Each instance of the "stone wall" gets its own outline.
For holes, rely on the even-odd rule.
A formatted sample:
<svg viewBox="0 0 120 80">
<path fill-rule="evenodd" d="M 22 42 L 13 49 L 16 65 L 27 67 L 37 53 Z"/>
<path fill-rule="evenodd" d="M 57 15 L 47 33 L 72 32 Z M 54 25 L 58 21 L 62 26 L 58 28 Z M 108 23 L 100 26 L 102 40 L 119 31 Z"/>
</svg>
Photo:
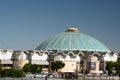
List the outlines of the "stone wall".
<svg viewBox="0 0 120 80">
<path fill-rule="evenodd" d="M 23 67 L 26 63 L 30 63 L 29 62 L 28 60 L 14 60 L 14 65 L 13 63 L 14 68 L 18 68 L 19 69 L 23 68 Z"/>
</svg>

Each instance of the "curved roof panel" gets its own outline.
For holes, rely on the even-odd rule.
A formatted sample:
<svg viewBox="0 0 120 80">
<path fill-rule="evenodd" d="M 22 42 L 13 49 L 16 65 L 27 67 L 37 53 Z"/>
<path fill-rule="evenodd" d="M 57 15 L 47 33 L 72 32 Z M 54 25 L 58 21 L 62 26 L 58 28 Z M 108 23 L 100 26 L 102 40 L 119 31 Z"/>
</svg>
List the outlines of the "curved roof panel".
<svg viewBox="0 0 120 80">
<path fill-rule="evenodd" d="M 82 33 L 76 32 L 66 32 L 62 33 L 55 35 L 51 37 L 46 40 L 35 49 L 42 50 L 57 50 L 66 51 L 73 50 L 88 51 L 95 51 L 106 52 L 110 52 L 110 50 L 103 44 L 94 38 L 91 37 Z"/>
</svg>

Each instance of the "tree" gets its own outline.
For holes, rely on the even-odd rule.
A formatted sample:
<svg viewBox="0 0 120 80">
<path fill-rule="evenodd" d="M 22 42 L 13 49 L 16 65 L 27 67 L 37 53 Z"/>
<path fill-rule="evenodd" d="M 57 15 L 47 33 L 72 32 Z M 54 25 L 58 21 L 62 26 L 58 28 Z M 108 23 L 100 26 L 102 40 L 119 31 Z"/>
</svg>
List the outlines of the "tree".
<svg viewBox="0 0 120 80">
<path fill-rule="evenodd" d="M 115 67 L 115 62 L 110 61 L 106 63 L 106 70 L 108 71 L 109 79 L 110 80 L 110 75 L 113 74 L 113 70 Z"/>
<path fill-rule="evenodd" d="M 87 74 L 87 69 L 83 69 L 85 68 L 81 69 L 81 73 L 86 74 Z"/>
<path fill-rule="evenodd" d="M 12 76 L 17 77 L 25 77 L 25 75 L 23 71 L 21 70 L 15 70 L 14 73 L 14 75 Z"/>
<path fill-rule="evenodd" d="M 51 62 L 51 68 L 53 72 L 56 71 L 56 72 L 60 69 L 62 69 L 65 65 L 66 64 L 61 61 L 54 61 L 56 62 Z"/>
<path fill-rule="evenodd" d="M 31 66 L 31 73 L 36 74 L 34 73 L 38 73 L 42 71 L 42 66 L 38 65 L 34 65 L 36 64 L 32 65 Z"/>
<path fill-rule="evenodd" d="M 2 73 L 1 74 L 2 68 L 1 60 L 0 61 L 0 77 Z"/>
<path fill-rule="evenodd" d="M 2 73 L 1 76 L 4 77 L 18 77 L 16 78 L 21 77 L 25 77 L 25 75 L 23 71 L 21 70 L 9 69 L 5 69 L 0 72 Z"/>
<path fill-rule="evenodd" d="M 113 74 L 112 73 L 113 67 L 113 63 L 114 62 L 110 61 L 106 63 L 106 70 L 107 70 L 109 75 Z"/>
<path fill-rule="evenodd" d="M 29 63 L 28 63 L 24 65 L 23 70 L 25 72 L 29 72 L 34 73 L 32 74 L 38 73 L 42 71 L 42 66 L 38 65 L 33 64 L 35 65 L 33 65 Z"/>
<path fill-rule="evenodd" d="M 115 65 L 115 68 L 116 72 L 119 76 L 119 80 L 120 80 L 120 58 L 119 56 Z"/>
<path fill-rule="evenodd" d="M 32 64 L 29 63 L 25 64 L 23 68 L 22 68 L 24 72 L 31 72 L 31 65 Z"/>
</svg>

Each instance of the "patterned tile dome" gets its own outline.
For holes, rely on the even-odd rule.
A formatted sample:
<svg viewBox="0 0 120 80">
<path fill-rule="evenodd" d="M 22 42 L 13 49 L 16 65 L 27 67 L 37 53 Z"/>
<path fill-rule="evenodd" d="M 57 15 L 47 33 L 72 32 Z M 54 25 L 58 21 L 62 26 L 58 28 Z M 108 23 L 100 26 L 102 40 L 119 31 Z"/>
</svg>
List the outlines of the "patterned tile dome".
<svg viewBox="0 0 120 80">
<path fill-rule="evenodd" d="M 91 37 L 82 33 L 81 34 L 77 28 L 69 28 L 68 30 L 64 32 L 53 36 L 49 38 L 39 45 L 36 49 L 39 50 L 53 50 L 68 51 L 78 50 L 83 51 L 93 51 L 106 52 L 110 52 L 110 50 L 103 44 L 94 38 Z"/>
</svg>

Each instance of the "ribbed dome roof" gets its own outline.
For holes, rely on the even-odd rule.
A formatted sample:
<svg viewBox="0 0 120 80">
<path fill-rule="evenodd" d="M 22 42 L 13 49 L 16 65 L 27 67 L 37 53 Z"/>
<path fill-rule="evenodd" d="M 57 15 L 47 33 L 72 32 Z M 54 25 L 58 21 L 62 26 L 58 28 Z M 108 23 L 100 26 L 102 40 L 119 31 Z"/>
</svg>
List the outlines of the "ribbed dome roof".
<svg viewBox="0 0 120 80">
<path fill-rule="evenodd" d="M 110 52 L 110 50 L 103 44 L 94 38 L 91 37 L 87 35 L 83 34 L 78 31 L 74 30 L 76 31 L 67 30 L 66 32 L 55 35 L 51 37 L 46 40 L 35 49 L 40 50 L 53 50 L 68 51 L 73 50 L 88 51 L 95 51 L 106 52 Z"/>
</svg>

